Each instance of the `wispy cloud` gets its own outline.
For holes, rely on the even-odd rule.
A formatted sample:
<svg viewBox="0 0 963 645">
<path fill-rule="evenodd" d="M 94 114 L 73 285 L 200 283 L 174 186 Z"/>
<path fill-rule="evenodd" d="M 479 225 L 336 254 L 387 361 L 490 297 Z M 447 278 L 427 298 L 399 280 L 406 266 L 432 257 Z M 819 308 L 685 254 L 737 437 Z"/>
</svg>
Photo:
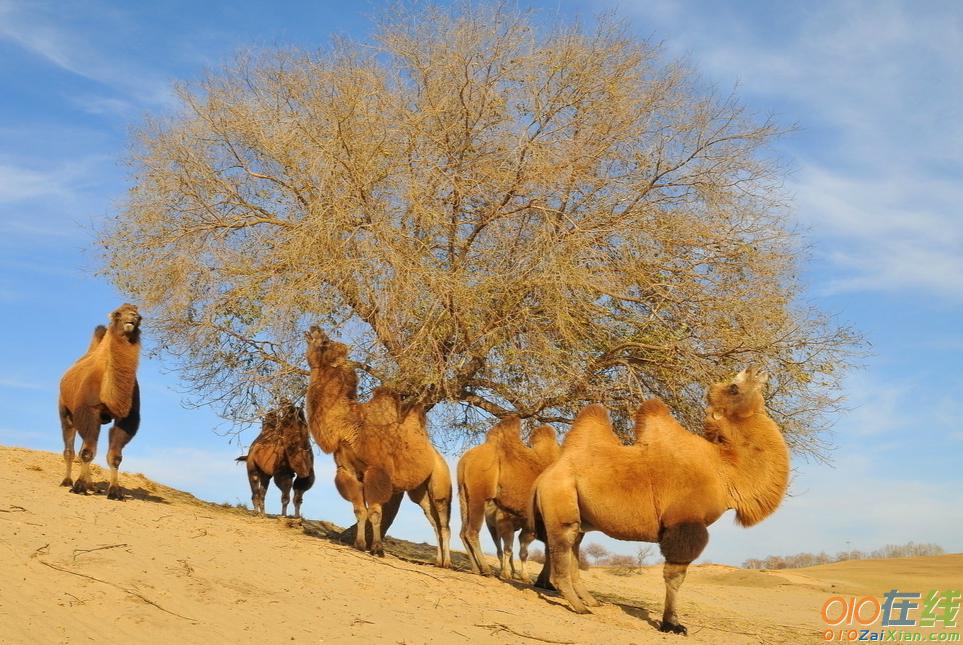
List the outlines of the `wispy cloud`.
<svg viewBox="0 0 963 645">
<path fill-rule="evenodd" d="M 130 56 L 100 50 L 93 40 L 69 27 L 68 5 L 55 5 L 51 7 L 35 4 L 17 4 L 4 0 L 0 4 L 0 38 L 16 45 L 62 70 L 102 85 L 125 96 L 127 101 L 106 97 L 95 98 L 88 95 L 79 99 L 86 106 L 115 109 L 130 101 L 153 106 L 168 106 L 174 103 L 169 80 L 150 68 L 133 62 Z M 122 33 L 126 26 L 122 12 L 101 7 L 95 14 L 104 24 L 100 25 L 100 34 Z"/>
<path fill-rule="evenodd" d="M 825 251 L 819 258 L 836 276 L 821 286 L 826 291 L 919 291 L 957 301 L 963 299 L 963 123 L 956 115 L 963 100 L 958 61 L 963 59 L 963 8 L 957 3 L 931 3 L 922 8 L 894 2 L 780 5 L 749 21 L 738 6 L 715 3 L 689 4 L 682 9 L 659 2 L 634 5 L 630 11 L 657 28 L 657 37 L 665 36 L 670 53 L 688 56 L 711 81 L 725 87 L 738 83 L 740 93 L 794 121 L 806 132 L 805 144 L 792 147 L 800 168 L 789 186 L 795 195 L 798 215 L 811 229 Z"/>
<path fill-rule="evenodd" d="M 30 390 L 50 390 L 49 385 L 42 384 L 28 379 L 24 379 L 17 377 L 5 376 L 7 377 L 0 377 L 0 388 Z"/>
<path fill-rule="evenodd" d="M 44 171 L 26 168 L 0 162 L 0 203 L 23 201 L 41 197 L 54 196 L 65 196 L 70 192 L 60 172 L 54 171 Z"/>
</svg>

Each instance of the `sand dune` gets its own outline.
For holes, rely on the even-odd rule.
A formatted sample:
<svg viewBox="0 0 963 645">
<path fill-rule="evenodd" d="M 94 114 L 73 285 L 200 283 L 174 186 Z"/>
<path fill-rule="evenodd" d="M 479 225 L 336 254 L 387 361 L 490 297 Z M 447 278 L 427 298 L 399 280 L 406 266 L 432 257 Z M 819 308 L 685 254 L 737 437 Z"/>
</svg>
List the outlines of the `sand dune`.
<svg viewBox="0 0 963 645">
<path fill-rule="evenodd" d="M 963 577 L 963 555 L 898 560 L 851 562 L 783 572 L 760 572 L 716 565 L 693 566 L 683 591 L 682 620 L 690 628 L 690 639 L 662 634 L 656 628 L 664 592 L 658 566 L 625 576 L 602 568 L 587 572 L 587 583 L 606 604 L 589 616 L 574 615 L 560 599 L 522 585 L 426 566 L 435 549 L 395 540 L 386 543 L 390 555 L 381 561 L 328 538 L 337 528 L 323 523 L 253 517 L 243 510 L 207 503 L 138 475 L 122 474 L 122 483 L 132 494 L 124 504 L 110 501 L 101 493 L 80 498 L 57 486 L 63 470 L 60 454 L 0 446 L 0 643 L 161 643 L 323 643 L 648 643 L 652 642 L 769 643 L 817 642 L 822 629 L 818 610 L 830 593 L 879 593 L 888 588 L 920 589 L 958 587 Z M 94 481 L 104 481 L 104 471 L 94 469 Z"/>
</svg>

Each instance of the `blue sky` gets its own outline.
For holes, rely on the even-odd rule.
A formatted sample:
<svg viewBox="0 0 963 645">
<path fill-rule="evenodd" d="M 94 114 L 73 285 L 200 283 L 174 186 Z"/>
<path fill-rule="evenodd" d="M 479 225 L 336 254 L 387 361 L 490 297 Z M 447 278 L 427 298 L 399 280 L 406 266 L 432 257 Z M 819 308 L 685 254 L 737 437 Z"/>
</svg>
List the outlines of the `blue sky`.
<svg viewBox="0 0 963 645">
<path fill-rule="evenodd" d="M 791 168 L 786 184 L 793 197 L 793 216 L 807 240 L 806 299 L 864 332 L 874 352 L 845 384 L 851 412 L 840 417 L 833 430 L 833 465 L 796 460 L 791 496 L 774 516 L 752 530 L 738 529 L 727 515 L 715 525 L 704 559 L 732 563 L 769 554 L 876 547 L 908 540 L 937 542 L 949 551 L 963 551 L 963 426 L 959 421 L 963 373 L 963 123 L 963 5 L 953 2 L 773 3 L 767 2 L 525 2 L 539 20 L 566 19 L 615 8 L 637 35 L 663 43 L 667 57 L 684 57 L 719 91 L 734 90 L 751 109 L 797 129 L 776 144 Z M 59 375 L 85 349 L 92 327 L 125 298 L 95 275 L 94 231 L 123 198 L 128 184 L 124 161 L 130 128 L 173 107 L 172 81 L 194 79 L 244 47 L 282 45 L 319 46 L 336 33 L 364 37 L 380 3 L 123 2 L 50 3 L 0 0 L 0 379 L 0 443 L 62 451 L 55 408 Z M 241 452 L 219 433 L 229 429 L 209 411 L 182 408 L 182 390 L 170 363 L 149 355 L 140 368 L 145 418 L 141 431 L 125 451 L 124 467 L 215 501 L 249 501 L 243 469 L 231 460 Z M 305 499 L 305 515 L 350 524 L 350 507 L 334 492 L 330 456 L 318 458 L 318 483 Z M 407 503 L 392 533 L 411 539 L 432 539 L 419 508 Z M 626 552 L 633 546 L 590 538 Z M 272 491 L 269 511 L 279 503 Z"/>
</svg>

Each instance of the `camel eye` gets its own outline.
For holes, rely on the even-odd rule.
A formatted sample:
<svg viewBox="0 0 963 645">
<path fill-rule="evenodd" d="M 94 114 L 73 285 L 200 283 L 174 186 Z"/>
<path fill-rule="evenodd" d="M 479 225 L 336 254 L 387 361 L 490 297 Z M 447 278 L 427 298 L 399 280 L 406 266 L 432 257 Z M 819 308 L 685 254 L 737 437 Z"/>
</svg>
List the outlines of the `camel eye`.
<svg viewBox="0 0 963 645">
<path fill-rule="evenodd" d="M 739 386 L 736 384 L 731 384 L 728 388 L 728 393 L 732 395 L 735 395 L 739 393 Z"/>
</svg>

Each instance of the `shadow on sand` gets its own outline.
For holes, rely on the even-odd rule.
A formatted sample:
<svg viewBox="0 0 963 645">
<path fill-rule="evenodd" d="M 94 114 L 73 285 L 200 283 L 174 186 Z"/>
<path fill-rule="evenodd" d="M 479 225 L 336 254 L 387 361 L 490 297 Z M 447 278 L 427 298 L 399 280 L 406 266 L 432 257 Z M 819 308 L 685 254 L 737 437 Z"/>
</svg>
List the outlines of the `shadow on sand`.
<svg viewBox="0 0 963 645">
<path fill-rule="evenodd" d="M 149 491 L 142 487 L 133 488 L 129 487 L 124 487 L 125 500 L 133 500 L 164 504 L 170 503 L 164 498 Z M 106 495 L 109 483 L 105 481 L 93 483 L 91 492 L 96 495 Z"/>
</svg>

